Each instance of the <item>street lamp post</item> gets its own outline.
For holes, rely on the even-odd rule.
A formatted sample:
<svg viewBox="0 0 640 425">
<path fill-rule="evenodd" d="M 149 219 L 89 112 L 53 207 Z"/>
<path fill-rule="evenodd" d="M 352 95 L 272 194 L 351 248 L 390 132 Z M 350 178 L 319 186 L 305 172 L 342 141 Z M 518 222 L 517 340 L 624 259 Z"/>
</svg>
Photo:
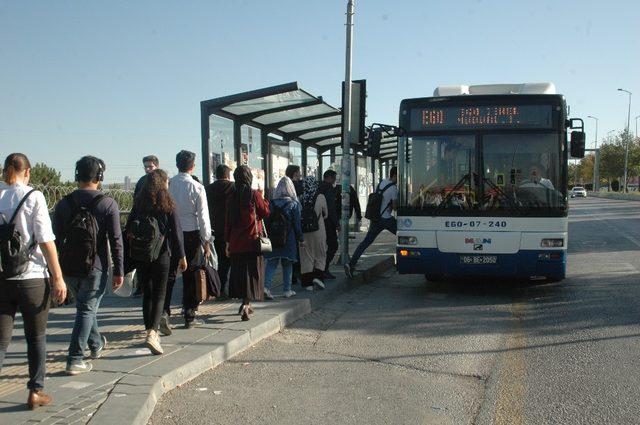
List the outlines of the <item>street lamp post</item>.
<svg viewBox="0 0 640 425">
<path fill-rule="evenodd" d="M 595 154 L 594 161 L 593 186 L 593 191 L 596 192 L 599 190 L 599 158 L 597 146 L 598 144 L 598 118 L 590 115 L 586 118 L 589 118 L 595 120 L 595 133 L 594 156 Z"/>
<path fill-rule="evenodd" d="M 351 162 L 350 154 L 351 146 L 351 109 L 352 87 L 352 57 L 354 5 L 354 0 L 349 0 L 347 6 L 346 42 L 345 57 L 345 86 L 343 102 L 343 130 L 342 134 L 343 140 L 341 172 L 342 170 L 341 181 L 342 192 L 341 194 L 342 206 L 341 229 L 341 245 L 340 243 L 342 265 L 346 265 L 349 260 L 349 224 L 351 172 L 350 168 Z"/>
<path fill-rule="evenodd" d="M 618 88 L 618 91 L 624 92 L 628 94 L 629 98 L 628 107 L 628 115 L 626 129 L 625 150 L 624 173 L 624 182 L 623 191 L 626 193 L 628 190 L 627 186 L 628 164 L 628 153 L 629 143 L 628 139 L 629 133 L 630 120 L 631 100 L 632 92 L 624 89 Z"/>
</svg>

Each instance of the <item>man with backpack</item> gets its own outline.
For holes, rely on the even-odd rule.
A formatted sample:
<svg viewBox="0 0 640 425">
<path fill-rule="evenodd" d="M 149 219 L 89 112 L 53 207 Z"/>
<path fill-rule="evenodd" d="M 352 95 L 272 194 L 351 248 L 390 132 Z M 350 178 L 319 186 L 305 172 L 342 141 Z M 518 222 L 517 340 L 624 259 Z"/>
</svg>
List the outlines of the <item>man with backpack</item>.
<svg viewBox="0 0 640 425">
<path fill-rule="evenodd" d="M 353 272 L 359 259 L 366 249 L 374 242 L 376 238 L 383 230 L 387 230 L 395 235 L 397 230 L 397 224 L 396 219 L 392 214 L 397 208 L 398 189 L 397 188 L 397 167 L 391 167 L 389 179 L 382 180 L 374 192 L 369 196 L 365 216 L 370 222 L 368 231 L 363 241 L 359 244 L 350 260 L 345 266 L 345 273 L 349 278 L 353 277 Z"/>
<path fill-rule="evenodd" d="M 123 284 L 123 244 L 120 225 L 120 213 L 118 205 L 115 200 L 105 195 L 98 189 L 104 178 L 105 164 L 101 159 L 91 156 L 86 156 L 76 162 L 75 177 L 79 187 L 57 203 L 53 217 L 53 227 L 60 256 L 60 263 L 65 280 L 76 299 L 76 316 L 69 347 L 66 369 L 67 374 L 73 375 L 88 372 L 92 369 L 92 364 L 84 359 L 84 351 L 89 347 L 92 359 L 100 358 L 107 343 L 106 338 L 100 334 L 96 315 L 107 285 L 110 263 L 109 252 L 113 263 L 113 277 L 112 284 L 114 291 Z"/>
</svg>

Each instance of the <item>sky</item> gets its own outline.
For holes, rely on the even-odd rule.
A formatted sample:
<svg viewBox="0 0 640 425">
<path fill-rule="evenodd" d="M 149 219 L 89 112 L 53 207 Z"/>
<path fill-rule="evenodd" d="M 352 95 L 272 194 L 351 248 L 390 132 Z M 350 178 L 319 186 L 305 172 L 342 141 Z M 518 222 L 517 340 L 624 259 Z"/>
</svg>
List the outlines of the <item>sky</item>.
<svg viewBox="0 0 640 425">
<path fill-rule="evenodd" d="M 200 154 L 200 101 L 292 81 L 335 106 L 341 106 L 341 83 L 344 78 L 345 18 L 347 0 L 66 1 L 0 0 L 0 157 L 19 150 L 36 162 L 43 162 L 61 171 L 64 179 L 72 179 L 74 162 L 84 154 L 93 154 L 107 161 L 106 182 L 122 182 L 127 175 L 135 179 L 143 173 L 141 157 L 153 153 L 160 157 L 161 165 L 173 172 L 175 153 L 184 148 Z M 585 118 L 588 146 L 593 146 L 595 125 L 586 115 L 599 117 L 599 138 L 626 127 L 628 95 L 617 91 L 620 87 L 632 92 L 631 131 L 635 129 L 634 118 L 640 114 L 640 2 L 631 0 L 587 1 L 409 0 L 356 0 L 353 53 L 353 79 L 367 79 L 367 123 L 378 122 L 397 124 L 399 103 L 404 98 L 431 96 L 436 86 L 454 84 L 553 82 L 569 103 L 572 116 Z"/>
</svg>

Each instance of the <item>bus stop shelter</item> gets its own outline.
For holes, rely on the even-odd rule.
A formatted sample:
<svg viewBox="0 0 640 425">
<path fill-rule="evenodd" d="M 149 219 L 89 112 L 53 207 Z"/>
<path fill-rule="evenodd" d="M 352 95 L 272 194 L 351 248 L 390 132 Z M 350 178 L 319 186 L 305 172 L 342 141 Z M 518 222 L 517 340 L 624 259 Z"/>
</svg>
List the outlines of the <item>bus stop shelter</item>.
<svg viewBox="0 0 640 425">
<path fill-rule="evenodd" d="M 299 87 L 297 81 L 208 100 L 201 101 L 201 131 L 203 176 L 205 184 L 213 181 L 215 169 L 220 163 L 234 168 L 239 165 L 247 165 L 252 169 L 256 186 L 269 190 L 283 175 L 287 165 L 294 164 L 300 166 L 304 175 L 314 175 L 319 178 L 326 169 L 339 170 L 342 151 L 342 110 L 325 102 L 321 96 L 315 96 Z M 397 139 L 383 139 L 379 152 L 374 152 L 364 143 L 353 144 L 352 183 L 356 188 L 362 203 L 374 185 L 396 160 Z"/>
</svg>

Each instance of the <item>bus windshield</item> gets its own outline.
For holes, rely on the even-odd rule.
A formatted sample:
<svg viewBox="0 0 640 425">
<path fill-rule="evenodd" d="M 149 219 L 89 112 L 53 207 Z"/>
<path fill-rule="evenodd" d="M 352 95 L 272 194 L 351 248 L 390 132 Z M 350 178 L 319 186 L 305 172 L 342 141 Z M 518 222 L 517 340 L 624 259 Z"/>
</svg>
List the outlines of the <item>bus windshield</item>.
<svg viewBox="0 0 640 425">
<path fill-rule="evenodd" d="M 402 206 L 407 214 L 426 214 L 433 215 L 454 213 L 458 215 L 474 214 L 527 215 L 546 214 L 566 207 L 566 194 L 561 180 L 560 163 L 561 154 L 559 135 L 536 133 L 483 134 L 481 135 L 408 137 L 407 142 L 407 160 L 405 170 L 405 183 Z"/>
</svg>

